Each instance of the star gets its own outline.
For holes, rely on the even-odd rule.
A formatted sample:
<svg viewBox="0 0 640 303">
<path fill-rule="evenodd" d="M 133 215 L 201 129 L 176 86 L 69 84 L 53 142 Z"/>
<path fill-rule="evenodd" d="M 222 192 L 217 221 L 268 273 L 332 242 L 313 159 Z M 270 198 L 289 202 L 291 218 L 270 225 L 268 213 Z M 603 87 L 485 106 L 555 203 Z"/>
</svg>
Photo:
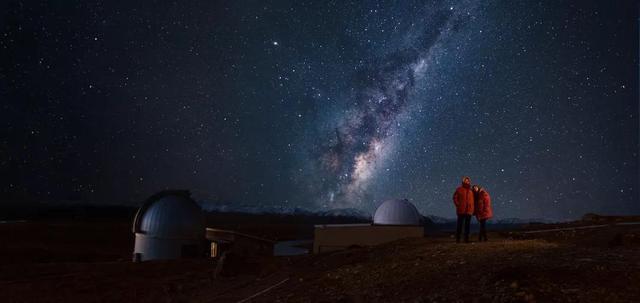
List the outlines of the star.
<svg viewBox="0 0 640 303">
<path fill-rule="evenodd" d="M 421 212 L 451 218 L 450 196 L 464 174 L 487 189 L 501 207 L 496 213 L 506 217 L 576 218 L 587 212 L 638 213 L 638 81 L 632 67 L 638 64 L 637 37 L 631 29 L 638 26 L 628 13 L 638 11 L 632 0 L 604 9 L 579 1 L 570 8 L 559 2 L 483 2 L 465 0 L 453 2 L 427 1 L 390 3 L 330 2 L 294 2 L 286 9 L 256 4 L 230 5 L 221 2 L 184 4 L 174 15 L 165 13 L 175 8 L 162 3 L 142 11 L 133 3 L 107 3 L 94 10 L 79 10 L 71 3 L 10 5 L 4 13 L 14 21 L 6 23 L 0 40 L 3 94 L 0 109 L 2 127 L 0 167 L 2 193 L 7 199 L 27 197 L 49 201 L 73 199 L 103 203 L 144 200 L 145 195 L 170 186 L 184 186 L 206 197 L 217 197 L 225 203 L 251 205 L 258 209 L 279 206 L 317 211 L 327 208 L 354 208 L 367 212 L 388 198 L 410 198 Z M 601 43 L 597 37 L 614 37 L 611 43 Z"/>
</svg>

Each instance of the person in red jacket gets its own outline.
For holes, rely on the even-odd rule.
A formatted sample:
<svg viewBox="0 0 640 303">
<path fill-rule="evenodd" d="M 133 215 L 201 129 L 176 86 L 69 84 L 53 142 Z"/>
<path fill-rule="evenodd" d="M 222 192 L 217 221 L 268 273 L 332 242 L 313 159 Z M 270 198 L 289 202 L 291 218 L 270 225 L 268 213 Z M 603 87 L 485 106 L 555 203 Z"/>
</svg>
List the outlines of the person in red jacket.
<svg viewBox="0 0 640 303">
<path fill-rule="evenodd" d="M 477 219 L 480 224 L 479 241 L 488 241 L 486 230 L 486 221 L 491 218 L 492 218 L 493 214 L 491 204 L 491 199 L 489 193 L 483 188 L 478 185 L 473 185 L 473 191 L 475 195 L 475 211 L 474 213 Z"/>
<path fill-rule="evenodd" d="M 469 233 L 471 216 L 474 214 L 474 195 L 471 188 L 471 182 L 470 177 L 465 176 L 462 180 L 462 185 L 455 190 L 453 197 L 453 202 L 456 208 L 457 218 L 456 241 L 458 243 L 460 242 L 460 238 L 463 225 L 464 225 L 464 240 L 467 244 L 469 241 Z"/>
</svg>

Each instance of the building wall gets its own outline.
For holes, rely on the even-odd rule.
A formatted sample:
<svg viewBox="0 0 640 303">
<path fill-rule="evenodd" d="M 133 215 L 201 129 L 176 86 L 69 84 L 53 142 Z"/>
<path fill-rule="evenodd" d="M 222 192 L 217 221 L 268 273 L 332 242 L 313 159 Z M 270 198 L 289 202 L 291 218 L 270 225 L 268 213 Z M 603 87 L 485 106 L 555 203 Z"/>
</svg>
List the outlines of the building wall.
<svg viewBox="0 0 640 303">
<path fill-rule="evenodd" d="M 135 236 L 134 254 L 140 254 L 140 261 L 176 259 L 187 257 L 194 257 L 193 254 L 201 256 L 203 240 L 185 239 L 167 239 L 152 237 L 138 233 Z M 188 252 L 188 256 L 184 254 Z"/>
<path fill-rule="evenodd" d="M 404 238 L 419 237 L 424 237 L 424 230 L 422 226 L 394 226 L 354 224 L 352 225 L 320 225 L 315 227 L 314 238 L 314 245 L 313 249 L 314 253 L 338 250 L 348 248 L 352 246 L 372 246 Z"/>
<path fill-rule="evenodd" d="M 230 252 L 236 255 L 241 256 L 259 255 L 260 256 L 269 256 L 273 255 L 273 247 L 274 243 L 271 241 L 232 231 L 209 228 L 207 228 L 206 238 L 210 241 L 220 244 L 217 251 L 217 256 L 221 256 L 225 252 Z"/>
</svg>

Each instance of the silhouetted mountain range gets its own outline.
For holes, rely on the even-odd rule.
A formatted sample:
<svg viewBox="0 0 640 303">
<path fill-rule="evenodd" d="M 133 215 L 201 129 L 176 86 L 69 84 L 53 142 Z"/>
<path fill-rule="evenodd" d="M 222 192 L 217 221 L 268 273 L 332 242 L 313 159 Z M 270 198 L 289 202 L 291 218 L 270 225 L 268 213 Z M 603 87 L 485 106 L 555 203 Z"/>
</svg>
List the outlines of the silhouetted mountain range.
<svg viewBox="0 0 640 303">
<path fill-rule="evenodd" d="M 83 203 L 75 201 L 37 202 L 30 201 L 21 203 L 4 201 L 0 205 L 0 220 L 66 219 L 91 218 L 131 218 L 135 213 L 138 207 L 119 205 L 105 205 L 89 203 Z M 200 201 L 200 205 L 209 213 L 230 213 L 239 214 L 293 217 L 299 216 L 308 218 L 312 217 L 317 218 L 329 217 L 344 218 L 339 221 L 369 222 L 372 216 L 364 211 L 352 208 L 321 210 L 312 210 L 298 207 L 276 206 L 264 206 L 233 204 L 214 204 Z M 509 225 L 535 223 L 553 223 L 549 220 L 540 218 L 527 219 L 515 218 L 504 218 L 489 220 L 489 224 L 504 225 Z M 447 225 L 455 224 L 456 219 L 432 215 L 423 216 L 425 224 Z"/>
</svg>

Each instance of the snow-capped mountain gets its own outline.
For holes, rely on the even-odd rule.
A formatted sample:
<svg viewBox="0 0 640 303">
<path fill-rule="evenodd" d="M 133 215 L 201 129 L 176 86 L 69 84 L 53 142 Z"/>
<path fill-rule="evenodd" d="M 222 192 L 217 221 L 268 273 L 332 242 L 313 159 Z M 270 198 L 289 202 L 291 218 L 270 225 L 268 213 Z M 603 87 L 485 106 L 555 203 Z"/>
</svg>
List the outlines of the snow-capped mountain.
<svg viewBox="0 0 640 303">
<path fill-rule="evenodd" d="M 255 214 L 272 214 L 295 215 L 308 215 L 341 217 L 371 218 L 370 214 L 360 210 L 352 208 L 321 210 L 312 210 L 298 207 L 278 206 L 263 206 L 234 204 L 220 204 L 216 203 L 200 202 L 200 203 L 204 210 L 215 212 L 233 212 Z"/>
</svg>

